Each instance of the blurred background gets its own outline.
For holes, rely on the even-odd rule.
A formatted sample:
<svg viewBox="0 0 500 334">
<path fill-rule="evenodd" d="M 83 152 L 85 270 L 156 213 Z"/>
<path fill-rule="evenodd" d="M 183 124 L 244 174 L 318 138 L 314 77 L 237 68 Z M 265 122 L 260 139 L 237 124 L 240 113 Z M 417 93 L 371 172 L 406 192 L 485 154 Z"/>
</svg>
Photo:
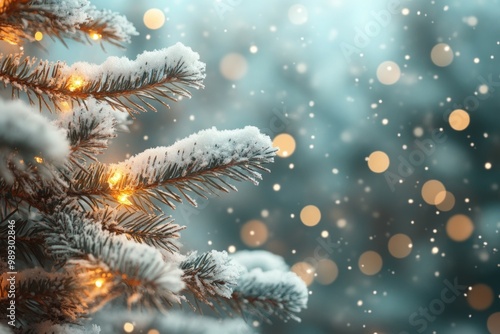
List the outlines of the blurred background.
<svg viewBox="0 0 500 334">
<path fill-rule="evenodd" d="M 93 3 L 125 14 L 140 33 L 126 49 L 91 47 L 70 42 L 68 48 L 43 38 L 40 42 L 46 51 L 28 46 L 30 52 L 51 60 L 102 62 L 110 55 L 134 57 L 143 51 L 167 47 L 179 41 L 197 51 L 207 66 L 206 89 L 193 92 L 193 98 L 171 105 L 171 109 L 138 115 L 130 132 L 115 140 L 104 161 L 116 162 L 151 147 L 166 146 L 197 131 L 214 126 L 222 130 L 254 125 L 269 135 L 280 149 L 271 173 L 259 185 L 237 184 L 240 192 L 200 201 L 198 209 L 183 204 L 172 214 L 179 224 L 188 226 L 182 235 L 183 251 L 264 249 L 282 256 L 311 289 L 308 309 L 301 313 L 302 323 L 284 323 L 274 318 L 272 326 L 250 318 L 249 322 L 263 333 L 467 333 L 500 333 L 499 189 L 500 149 L 500 21 L 500 4 L 497 0 L 441 1 L 376 0 L 260 1 L 226 0 L 110 1 Z M 137 327 L 131 331 L 147 333 L 147 329 Z"/>
</svg>

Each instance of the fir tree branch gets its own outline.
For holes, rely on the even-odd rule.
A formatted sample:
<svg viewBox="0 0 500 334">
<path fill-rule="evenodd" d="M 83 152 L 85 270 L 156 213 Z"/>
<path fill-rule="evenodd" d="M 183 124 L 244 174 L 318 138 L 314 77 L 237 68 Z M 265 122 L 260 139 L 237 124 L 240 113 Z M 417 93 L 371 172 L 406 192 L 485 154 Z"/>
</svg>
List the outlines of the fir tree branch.
<svg viewBox="0 0 500 334">
<path fill-rule="evenodd" d="M 57 38 L 65 45 L 65 39 L 72 39 L 79 42 L 90 42 L 98 39 L 101 43 L 105 41 L 120 47 L 122 42 L 130 42 L 130 36 L 137 35 L 135 28 L 122 16 L 109 11 L 99 11 L 86 0 L 59 1 L 55 0 L 33 0 L 29 1 L 8 1 L 0 11 L 0 39 L 16 44 L 20 43 L 22 39 L 34 41 L 35 32 L 41 32 L 46 35 Z"/>
<path fill-rule="evenodd" d="M 64 273 L 48 273 L 40 269 L 29 269 L 18 273 L 15 278 L 16 282 L 16 325 L 22 329 L 27 329 L 35 323 L 49 320 L 55 323 L 76 322 L 87 314 L 87 306 L 82 288 L 72 275 Z M 5 310 L 10 302 L 8 295 L 10 283 L 8 274 L 3 274 L 0 278 L 0 307 Z"/>
<path fill-rule="evenodd" d="M 209 299 L 231 298 L 231 294 L 236 286 L 240 274 L 244 272 L 244 268 L 235 262 L 228 256 L 226 252 L 219 252 L 213 251 L 204 253 L 199 256 L 196 251 L 192 253 L 181 263 L 180 267 L 184 272 L 182 277 L 188 291 L 192 293 L 196 300 L 213 307 L 213 303 Z"/>
<path fill-rule="evenodd" d="M 175 262 L 165 262 L 162 255 L 157 249 L 130 241 L 123 236 L 114 236 L 94 222 L 84 217 L 78 211 L 66 212 L 62 211 L 46 218 L 46 222 L 42 224 L 43 232 L 49 254 L 61 263 L 68 261 L 68 265 L 76 266 L 76 270 L 82 269 L 86 281 L 93 285 L 95 279 L 104 279 L 108 292 L 97 292 L 93 299 L 97 304 L 92 308 L 95 310 L 110 300 L 122 294 L 128 295 L 130 303 L 135 302 L 147 306 L 152 306 L 162 309 L 165 303 L 176 303 L 180 301 L 176 293 L 183 288 L 184 284 L 181 279 L 182 271 L 176 267 Z"/>
<path fill-rule="evenodd" d="M 255 269 L 242 275 L 241 276 L 229 302 L 232 308 L 243 313 L 248 313 L 256 315 L 269 322 L 269 316 L 275 316 L 284 321 L 293 320 L 300 322 L 300 318 L 295 314 L 307 307 L 308 293 L 307 288 L 303 281 L 294 273 L 290 272 L 283 272 L 279 270 L 265 271 L 265 272 L 260 269 Z"/>
<path fill-rule="evenodd" d="M 116 235 L 125 235 L 130 240 L 140 243 L 144 243 L 153 247 L 159 247 L 173 253 L 179 250 L 180 244 L 177 240 L 180 236 L 179 232 L 186 228 L 185 227 L 174 224 L 170 216 L 158 215 L 150 215 L 143 212 L 131 212 L 124 211 L 120 213 L 113 213 L 113 210 L 106 209 L 96 212 L 90 212 L 88 215 L 100 217 L 94 219 L 102 222 L 103 228 Z"/>
<path fill-rule="evenodd" d="M 169 147 L 162 147 L 148 150 L 121 163 L 108 167 L 98 163 L 89 165 L 87 172 L 77 171 L 70 186 L 69 195 L 83 199 L 94 206 L 110 201 L 121 203 L 132 208 L 148 211 L 161 211 L 156 202 L 164 203 L 175 209 L 175 202 L 181 202 L 183 197 L 191 204 L 196 206 L 196 202 L 189 196 L 189 191 L 205 198 L 212 193 L 233 191 L 237 189 L 225 180 L 226 177 L 235 181 L 249 181 L 257 185 L 261 175 L 259 171 L 269 171 L 261 165 L 272 162 L 276 149 L 272 147 L 269 137 L 262 135 L 255 127 L 247 127 L 243 129 L 228 131 L 206 130 L 182 140 Z M 122 196 L 126 196 L 126 202 L 120 200 Z"/>
<path fill-rule="evenodd" d="M 126 58 L 109 57 L 102 65 L 96 65 L 85 63 L 76 63 L 70 67 L 63 62 L 57 62 L 39 61 L 35 58 L 25 57 L 21 54 L 0 55 L 0 80 L 11 87 L 13 96 L 19 96 L 21 91 L 25 92 L 31 104 L 37 103 L 41 110 L 44 106 L 49 110 L 62 110 L 62 102 L 83 105 L 87 110 L 86 100 L 92 98 L 98 101 L 107 103 L 113 108 L 133 114 L 140 111 L 157 110 L 150 102 L 155 101 L 167 107 L 165 100 L 177 101 L 176 96 L 191 97 L 190 93 L 184 87 L 201 88 L 204 76 L 205 65 L 199 61 L 199 55 L 180 43 L 171 47 L 157 51 L 145 52 L 138 56 L 134 62 Z"/>
</svg>

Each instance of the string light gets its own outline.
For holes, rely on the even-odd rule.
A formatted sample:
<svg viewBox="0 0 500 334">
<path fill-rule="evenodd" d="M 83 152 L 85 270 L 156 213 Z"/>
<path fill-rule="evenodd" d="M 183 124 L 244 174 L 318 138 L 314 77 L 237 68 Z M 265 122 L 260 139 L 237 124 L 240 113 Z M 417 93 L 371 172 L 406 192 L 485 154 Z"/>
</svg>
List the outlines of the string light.
<svg viewBox="0 0 500 334">
<path fill-rule="evenodd" d="M 125 193 L 121 193 L 117 196 L 117 200 L 122 204 L 127 205 L 132 205 L 132 202 L 128 199 L 129 195 L 130 194 Z"/>
<path fill-rule="evenodd" d="M 97 288 L 101 288 L 103 286 L 104 280 L 102 279 L 98 279 L 95 281 L 95 285 Z"/>
<path fill-rule="evenodd" d="M 40 156 L 35 156 L 34 159 L 37 163 L 42 164 L 44 162 L 43 158 L 39 157 Z"/>
<path fill-rule="evenodd" d="M 108 183 L 111 189 L 112 189 L 116 186 L 123 176 L 122 172 L 120 171 L 115 171 L 112 176 L 108 179 Z"/>
<path fill-rule="evenodd" d="M 90 38 L 94 40 L 98 40 L 102 38 L 102 35 L 99 33 L 95 31 L 90 31 L 89 36 L 90 34 Z"/>
<path fill-rule="evenodd" d="M 80 77 L 72 77 L 69 81 L 68 85 L 68 89 L 72 92 L 82 87 L 84 83 L 84 80 Z"/>
</svg>

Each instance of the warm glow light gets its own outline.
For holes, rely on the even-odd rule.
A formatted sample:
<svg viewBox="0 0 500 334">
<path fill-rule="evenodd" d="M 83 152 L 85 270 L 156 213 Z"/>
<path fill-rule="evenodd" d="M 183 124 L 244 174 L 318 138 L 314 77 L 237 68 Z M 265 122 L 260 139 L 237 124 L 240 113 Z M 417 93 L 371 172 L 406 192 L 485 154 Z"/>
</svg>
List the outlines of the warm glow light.
<svg viewBox="0 0 500 334">
<path fill-rule="evenodd" d="M 278 149 L 277 153 L 276 153 L 279 157 L 284 158 L 290 157 L 294 152 L 296 147 L 296 143 L 294 138 L 289 134 L 285 133 L 283 133 L 276 136 L 273 141 L 273 147 L 277 147 Z"/>
<path fill-rule="evenodd" d="M 449 123 L 452 128 L 457 131 L 462 131 L 464 130 L 469 126 L 470 122 L 470 117 L 468 113 L 464 110 L 460 109 L 455 109 L 449 116 Z"/>
<path fill-rule="evenodd" d="M 223 77 L 229 80 L 234 81 L 242 79 L 246 75 L 248 68 L 248 64 L 246 58 L 242 55 L 238 53 L 229 53 L 222 58 L 219 65 L 219 70 Z"/>
<path fill-rule="evenodd" d="M 399 81 L 399 80 L 401 76 L 401 71 L 398 65 L 394 62 L 390 61 L 387 61 L 382 63 L 378 66 L 376 74 L 379 81 L 381 83 L 385 85 L 392 85 Z"/>
<path fill-rule="evenodd" d="M 411 253 L 412 247 L 412 241 L 407 235 L 403 234 L 396 234 L 390 238 L 388 245 L 388 249 L 391 255 L 397 258 L 402 258 L 406 257 Z"/>
<path fill-rule="evenodd" d="M 130 194 L 122 193 L 117 196 L 118 201 L 122 204 L 129 205 L 130 205 L 133 203 L 128 199 L 129 195 Z"/>
<path fill-rule="evenodd" d="M 134 329 L 134 325 L 132 323 L 128 322 L 126 322 L 123 327 L 124 331 L 128 333 L 131 333 Z"/>
<path fill-rule="evenodd" d="M 491 334 L 500 334 L 500 312 L 495 312 L 488 317 L 487 324 L 488 329 Z"/>
<path fill-rule="evenodd" d="M 36 156 L 34 158 L 37 163 L 42 164 L 44 162 L 43 158 Z"/>
<path fill-rule="evenodd" d="M 446 231 L 448 235 L 451 239 L 455 241 L 460 242 L 467 240 L 472 234 L 474 229 L 474 224 L 468 216 L 462 214 L 458 214 L 451 217 L 447 222 L 446 227 Z"/>
<path fill-rule="evenodd" d="M 438 205 L 442 203 L 446 198 L 447 194 L 445 187 L 440 181 L 436 180 L 427 180 L 422 187 L 421 192 L 422 197 L 426 203 L 433 205 Z"/>
<path fill-rule="evenodd" d="M 367 251 L 362 254 L 359 259 L 358 264 L 360 270 L 363 274 L 368 275 L 374 275 L 378 273 L 382 269 L 383 261 L 381 256 L 377 252 L 373 251 Z"/>
<path fill-rule="evenodd" d="M 375 173 L 381 173 L 385 172 L 388 168 L 390 164 L 390 160 L 388 156 L 385 152 L 379 151 L 375 151 L 370 154 L 370 155 L 367 162 L 370 170 Z"/>
<path fill-rule="evenodd" d="M 313 266 L 306 262 L 298 262 L 292 266 L 291 271 L 293 272 L 302 279 L 307 286 L 308 286 L 312 283 L 314 279 L 314 275 L 315 271 Z"/>
<path fill-rule="evenodd" d="M 92 30 L 89 34 L 91 39 L 96 40 L 98 40 L 102 38 L 102 35 L 100 33 L 93 31 Z"/>
<path fill-rule="evenodd" d="M 67 88 L 72 92 L 80 88 L 84 85 L 84 80 L 80 77 L 72 77 L 69 81 Z"/>
<path fill-rule="evenodd" d="M 319 209 L 316 206 L 312 205 L 307 205 L 301 210 L 300 214 L 300 218 L 303 224 L 307 226 L 314 226 L 318 224 L 320 222 L 321 218 L 321 213 Z"/>
<path fill-rule="evenodd" d="M 454 56 L 453 51 L 450 46 L 444 43 L 439 43 L 432 48 L 431 53 L 431 59 L 434 64 L 441 67 L 445 67 L 451 64 L 453 60 Z"/>
<path fill-rule="evenodd" d="M 491 306 L 494 300 L 494 294 L 492 289 L 488 285 L 482 284 L 477 284 L 471 287 L 473 288 L 467 293 L 467 301 L 471 308 L 475 309 L 480 311 L 485 310 Z"/>
<path fill-rule="evenodd" d="M 104 280 L 102 279 L 97 279 L 95 282 L 95 284 L 97 288 L 101 288 L 104 282 Z"/>
<path fill-rule="evenodd" d="M 37 41 L 41 41 L 43 38 L 44 37 L 42 32 L 38 31 L 37 31 L 34 36 L 35 40 Z"/>
<path fill-rule="evenodd" d="M 243 242 L 247 245 L 251 247 L 256 247 L 260 246 L 266 242 L 268 238 L 268 229 L 266 225 L 262 222 L 258 220 L 250 220 L 242 226 L 240 233 L 241 238 Z"/>
<path fill-rule="evenodd" d="M 111 189 L 113 189 L 118 183 L 121 179 L 123 175 L 120 171 L 115 171 L 112 176 L 108 179 L 108 183 Z"/>
<path fill-rule="evenodd" d="M 152 30 L 155 30 L 160 28 L 164 25 L 165 21 L 165 16 L 162 10 L 155 8 L 153 8 L 146 11 L 143 17 L 143 21 L 146 27 Z"/>
<path fill-rule="evenodd" d="M 320 284 L 324 285 L 328 285 L 332 283 L 337 279 L 339 271 L 338 272 L 338 267 L 335 262 L 329 259 L 323 259 L 319 261 L 318 260 L 318 264 L 316 268 L 316 279 Z"/>
<path fill-rule="evenodd" d="M 455 197 L 452 192 L 447 191 L 446 194 L 445 199 L 440 203 L 436 205 L 437 209 L 441 211 L 449 211 L 454 208 L 455 202 Z"/>
</svg>

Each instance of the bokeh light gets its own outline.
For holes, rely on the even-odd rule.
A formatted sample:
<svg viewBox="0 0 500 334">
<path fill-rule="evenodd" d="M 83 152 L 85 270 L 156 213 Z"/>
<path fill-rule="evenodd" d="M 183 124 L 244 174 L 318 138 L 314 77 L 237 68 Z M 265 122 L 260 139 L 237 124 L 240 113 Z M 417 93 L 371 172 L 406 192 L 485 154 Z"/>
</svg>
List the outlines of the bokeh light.
<svg viewBox="0 0 500 334">
<path fill-rule="evenodd" d="M 493 303 L 494 298 L 494 294 L 492 289 L 488 285 L 484 284 L 477 284 L 472 286 L 470 290 L 467 293 L 467 301 L 471 308 L 480 311 L 488 309 Z"/>
<path fill-rule="evenodd" d="M 372 251 L 365 251 L 360 257 L 358 262 L 358 266 L 360 270 L 363 274 L 371 276 L 379 273 L 382 268 L 383 264 L 383 260 L 379 253 Z"/>
<path fill-rule="evenodd" d="M 262 221 L 256 220 L 250 220 L 242 226 L 240 233 L 242 241 L 248 246 L 253 247 L 259 247 L 267 241 L 268 235 L 268 229 L 266 225 Z"/>
<path fill-rule="evenodd" d="M 307 22 L 308 20 L 308 12 L 306 7 L 300 4 L 295 4 L 290 7 L 288 11 L 288 17 L 291 23 L 295 25 L 301 25 Z"/>
<path fill-rule="evenodd" d="M 446 228 L 447 235 L 453 240 L 459 242 L 467 240 L 472 234 L 474 230 L 474 226 L 472 221 L 468 216 L 461 214 L 456 214 L 447 221 Z"/>
<path fill-rule="evenodd" d="M 165 16 L 162 10 L 155 8 L 153 8 L 148 10 L 144 13 L 143 20 L 143 21 L 145 25 L 148 29 L 155 30 L 159 29 L 164 25 L 165 21 Z"/>
<path fill-rule="evenodd" d="M 367 162 L 370 170 L 375 173 L 382 173 L 386 171 L 389 167 L 390 164 L 390 160 L 388 156 L 385 152 L 379 151 L 375 151 L 370 154 L 370 155 Z"/>
<path fill-rule="evenodd" d="M 276 136 L 273 141 L 273 147 L 274 147 L 278 148 L 277 155 L 282 158 L 287 158 L 291 156 L 294 152 L 296 148 L 296 143 L 294 137 L 289 134 L 285 133 L 283 133 Z"/>
<path fill-rule="evenodd" d="M 301 210 L 300 214 L 300 218 L 303 224 L 307 226 L 314 226 L 318 224 L 320 222 L 321 218 L 321 212 L 316 206 L 312 205 L 307 205 Z"/>
<path fill-rule="evenodd" d="M 397 258 L 405 258 L 411 253 L 412 249 L 412 241 L 410 237 L 405 234 L 396 234 L 389 239 L 388 245 L 388 249 L 391 255 Z"/>
<path fill-rule="evenodd" d="M 500 334 L 500 312 L 495 312 L 488 317 L 487 324 L 488 332 L 489 330 L 490 334 Z"/>
<path fill-rule="evenodd" d="M 446 212 L 452 210 L 455 205 L 455 198 L 454 194 L 448 191 L 446 191 L 446 194 L 444 200 L 436 205 L 437 209 L 441 211 Z"/>
<path fill-rule="evenodd" d="M 399 67 L 395 62 L 391 61 L 385 61 L 378 66 L 377 71 L 377 78 L 379 82 L 385 85 L 392 85 L 399 81 L 399 80 L 401 76 L 401 71 Z"/>
<path fill-rule="evenodd" d="M 318 262 L 315 272 L 316 272 L 316 279 L 320 284 L 324 285 L 328 285 L 332 283 L 337 279 L 339 272 L 337 264 L 333 261 L 329 259 L 323 259 Z"/>
<path fill-rule="evenodd" d="M 234 81 L 242 79 L 246 75 L 248 68 L 248 64 L 246 58 L 242 55 L 238 53 L 230 53 L 225 55 L 220 62 L 219 69 L 222 76 L 228 80 Z"/>
<path fill-rule="evenodd" d="M 447 194 L 446 189 L 442 182 L 435 180 L 427 180 L 422 187 L 421 192 L 422 197 L 426 203 L 433 205 L 438 205 L 445 200 Z"/>
<path fill-rule="evenodd" d="M 470 117 L 468 113 L 464 110 L 460 109 L 455 109 L 449 116 L 449 123 L 452 128 L 457 131 L 462 131 L 464 130 L 469 126 L 470 122 Z"/>
<path fill-rule="evenodd" d="M 434 64 L 440 67 L 445 67 L 449 65 L 453 62 L 454 57 L 452 48 L 447 44 L 443 43 L 439 43 L 432 48 L 431 53 L 431 59 Z"/>
<path fill-rule="evenodd" d="M 313 266 L 310 264 L 306 262 L 300 262 L 296 263 L 292 266 L 291 271 L 293 272 L 303 280 L 308 287 L 312 282 L 313 282 L 314 278 L 315 271 Z"/>
</svg>

